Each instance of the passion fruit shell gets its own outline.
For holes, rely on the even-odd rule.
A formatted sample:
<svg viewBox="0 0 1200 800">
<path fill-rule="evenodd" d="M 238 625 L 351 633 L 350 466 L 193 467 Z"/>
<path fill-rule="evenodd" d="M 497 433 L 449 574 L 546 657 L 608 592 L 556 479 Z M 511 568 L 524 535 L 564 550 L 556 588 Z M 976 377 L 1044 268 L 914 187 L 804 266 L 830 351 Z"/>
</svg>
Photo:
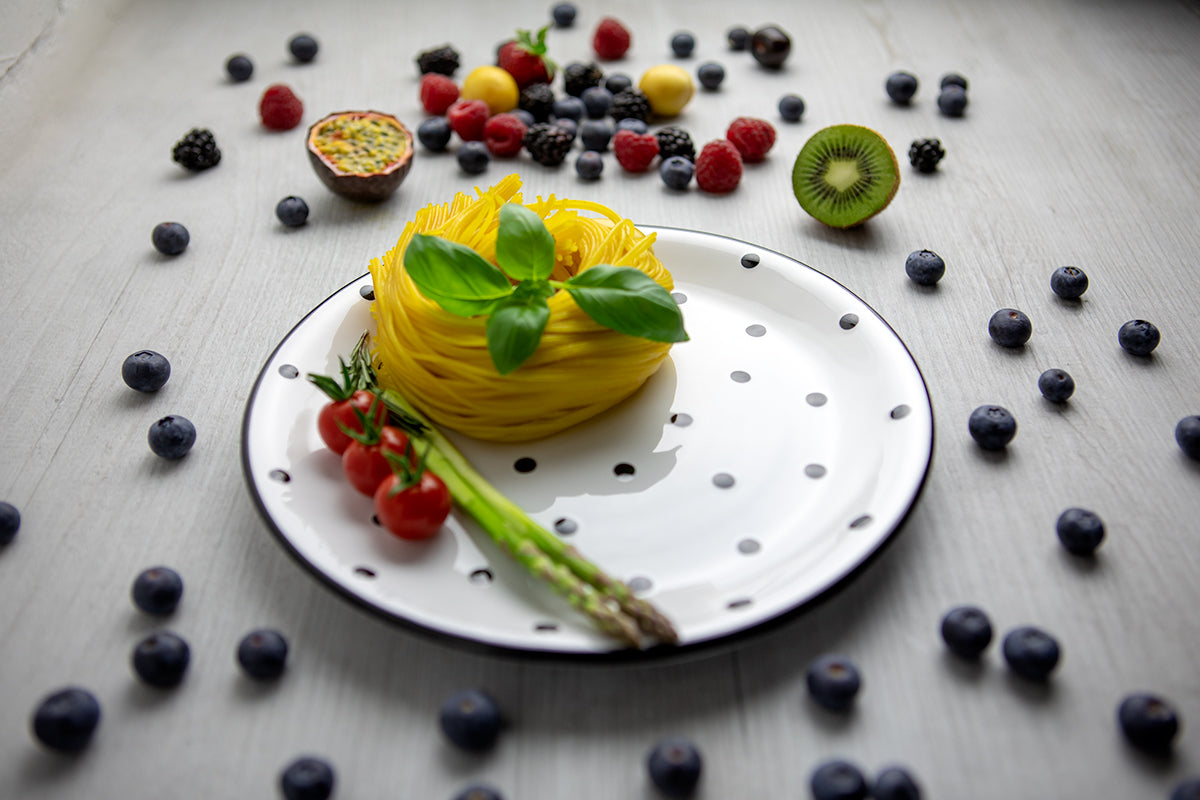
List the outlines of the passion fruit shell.
<svg viewBox="0 0 1200 800">
<path fill-rule="evenodd" d="M 314 170 L 325 186 L 338 195 L 356 201 L 377 202 L 388 198 L 401 184 L 411 168 L 414 152 L 412 133 L 395 117 L 382 112 L 368 111 L 343 111 L 330 114 L 315 123 L 309 128 L 306 139 L 306 148 Z"/>
</svg>

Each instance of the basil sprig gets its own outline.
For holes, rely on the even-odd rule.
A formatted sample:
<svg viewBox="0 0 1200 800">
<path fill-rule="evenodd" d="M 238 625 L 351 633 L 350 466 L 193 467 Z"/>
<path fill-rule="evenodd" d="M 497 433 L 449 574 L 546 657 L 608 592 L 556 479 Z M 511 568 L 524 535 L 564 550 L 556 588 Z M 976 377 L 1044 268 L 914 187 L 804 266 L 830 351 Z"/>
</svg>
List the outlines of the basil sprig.
<svg viewBox="0 0 1200 800">
<path fill-rule="evenodd" d="M 668 291 L 639 269 L 598 264 L 564 281 L 551 281 L 556 242 L 540 218 L 524 206 L 512 203 L 501 206 L 495 252 L 498 269 L 469 247 L 435 236 L 415 234 L 405 250 L 404 267 L 420 292 L 448 312 L 463 317 L 487 316 L 485 330 L 489 354 L 499 374 L 508 374 L 526 362 L 536 350 L 550 316 L 548 300 L 558 289 L 569 293 L 581 310 L 602 326 L 621 333 L 658 342 L 678 342 L 688 340 L 679 307 Z"/>
</svg>

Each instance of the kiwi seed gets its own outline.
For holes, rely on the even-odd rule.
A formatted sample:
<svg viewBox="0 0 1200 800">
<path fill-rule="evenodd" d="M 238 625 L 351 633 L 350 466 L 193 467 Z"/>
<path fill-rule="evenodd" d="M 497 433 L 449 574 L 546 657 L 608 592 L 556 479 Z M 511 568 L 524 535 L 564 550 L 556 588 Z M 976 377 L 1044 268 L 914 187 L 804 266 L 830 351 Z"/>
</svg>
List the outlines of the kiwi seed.
<svg viewBox="0 0 1200 800">
<path fill-rule="evenodd" d="M 792 179 L 794 193 L 801 207 L 818 221 L 835 228 L 846 228 L 858 225 L 881 211 L 890 203 L 900 185 L 900 171 L 894 152 L 883 137 L 871 129 L 856 125 L 845 124 L 827 127 L 814 134 L 801 149 L 794 164 Z"/>
</svg>

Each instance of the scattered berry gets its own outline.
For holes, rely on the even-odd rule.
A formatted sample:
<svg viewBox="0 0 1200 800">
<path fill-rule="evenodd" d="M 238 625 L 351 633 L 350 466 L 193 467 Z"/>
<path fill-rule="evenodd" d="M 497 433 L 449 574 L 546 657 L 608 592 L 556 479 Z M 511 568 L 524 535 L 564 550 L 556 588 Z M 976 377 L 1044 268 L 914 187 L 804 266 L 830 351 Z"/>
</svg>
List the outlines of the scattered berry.
<svg viewBox="0 0 1200 800">
<path fill-rule="evenodd" d="M 562 118 L 560 119 L 555 119 L 553 124 L 570 134 L 572 142 L 577 135 L 579 124 L 574 120 L 567 118 Z"/>
<path fill-rule="evenodd" d="M 290 195 L 277 202 L 275 213 L 280 222 L 287 227 L 300 227 L 306 223 L 309 213 L 309 209 L 306 202 L 301 198 Z"/>
<path fill-rule="evenodd" d="M 1004 659 L 1015 674 L 1030 681 L 1045 681 L 1057 666 L 1060 658 L 1060 648 L 1054 637 L 1038 628 L 1030 626 L 1023 626 L 1010 631 L 1003 639 L 1002 648 Z"/>
<path fill-rule="evenodd" d="M 601 152 L 606 151 L 615 133 L 612 125 L 604 120 L 585 120 L 579 129 L 579 137 L 585 150 Z"/>
<path fill-rule="evenodd" d="M 938 139 L 920 139 L 912 142 L 908 153 L 910 164 L 920 172 L 928 174 L 936 171 L 938 165 L 945 155 L 945 150 Z"/>
<path fill-rule="evenodd" d="M 4 546 L 10 544 L 14 539 L 20 527 L 21 518 L 19 510 L 12 504 L 4 501 L 0 501 L 0 546 Z"/>
<path fill-rule="evenodd" d="M 741 179 L 743 168 L 741 155 L 735 146 L 726 139 L 711 141 L 703 147 L 695 162 L 695 177 L 698 187 L 704 191 L 714 193 L 727 193 L 736 189 Z"/>
<path fill-rule="evenodd" d="M 496 157 L 511 157 L 519 154 L 527 127 L 519 118 L 510 113 L 501 113 L 488 119 L 483 130 L 483 140 L 490 154 Z"/>
<path fill-rule="evenodd" d="M 521 108 L 516 108 L 511 113 L 519 119 L 527 127 L 531 125 L 536 121 L 531 113 Z"/>
<path fill-rule="evenodd" d="M 945 264 L 943 259 L 937 254 L 926 249 L 922 249 L 909 254 L 905 262 L 905 270 L 908 277 L 917 284 L 927 286 L 935 285 L 945 274 Z"/>
<path fill-rule="evenodd" d="M 335 782 L 335 774 L 331 765 L 323 759 L 311 756 L 306 756 L 293 760 L 280 775 L 280 786 L 285 800 L 328 800 L 332 795 Z"/>
<path fill-rule="evenodd" d="M 124 382 L 131 388 L 137 391 L 147 393 L 155 392 L 163 386 L 169 378 L 171 370 L 169 362 L 163 355 L 151 350 L 142 350 L 129 355 L 123 362 L 121 372 Z"/>
<path fill-rule="evenodd" d="M 1168 800 L 1200 800 L 1200 778 L 1190 778 L 1184 780 L 1175 786 Z"/>
<path fill-rule="evenodd" d="M 138 574 L 132 585 L 131 596 L 135 607 L 147 614 L 163 616 L 173 613 L 181 599 L 183 591 L 183 581 L 178 572 L 166 566 L 155 566 L 147 569 Z"/>
<path fill-rule="evenodd" d="M 314 38 L 307 34 L 300 34 L 293 37 L 289 42 L 289 50 L 294 58 L 301 63 L 311 63 L 315 58 L 318 51 L 318 44 Z"/>
<path fill-rule="evenodd" d="M 568 28 L 572 26 L 575 20 L 577 12 L 576 7 L 570 3 L 559 3 L 554 6 L 552 10 L 552 17 L 556 25 L 561 28 Z"/>
<path fill-rule="evenodd" d="M 61 752 L 79 752 L 87 746 L 100 722 L 101 708 L 95 696 L 88 690 L 77 687 L 70 687 L 52 693 L 41 700 L 32 715 L 31 728 L 38 741 L 49 749 Z"/>
<path fill-rule="evenodd" d="M 555 101 L 552 112 L 555 117 L 559 119 L 570 119 L 577 122 L 582 119 L 586 112 L 585 106 L 582 100 L 577 97 L 569 96 Z"/>
<path fill-rule="evenodd" d="M 882 769 L 876 777 L 870 793 L 873 800 L 921 800 L 921 789 L 909 771 L 902 767 L 893 766 Z"/>
<path fill-rule="evenodd" d="M 226 61 L 225 68 L 231 79 L 236 82 L 243 82 L 249 79 L 252 75 L 254 66 L 252 62 L 245 54 L 237 54 L 232 56 Z"/>
<path fill-rule="evenodd" d="M 1053 368 L 1044 371 L 1038 378 L 1038 384 L 1039 390 L 1046 399 L 1052 402 L 1063 403 L 1073 395 L 1075 388 L 1075 383 L 1070 374 L 1061 369 Z"/>
<path fill-rule="evenodd" d="M 575 163 L 575 168 L 578 175 L 585 180 L 596 180 L 601 176 L 603 169 L 603 160 L 599 153 L 593 149 L 587 149 L 578 156 Z"/>
<path fill-rule="evenodd" d="M 148 434 L 148 440 L 150 448 L 155 454 L 165 459 L 174 460 L 181 458 L 189 452 L 195 441 L 196 433 L 194 425 L 184 417 L 178 416 L 166 416 L 154 423 L 150 428 Z"/>
<path fill-rule="evenodd" d="M 615 73 L 608 76 L 605 80 L 603 85 L 614 95 L 624 90 L 633 86 L 633 81 L 630 76 L 620 73 Z"/>
<path fill-rule="evenodd" d="M 420 83 L 419 94 L 420 101 L 426 113 L 439 116 L 445 114 L 450 107 L 459 99 L 460 93 L 459 87 L 451 78 L 439 73 L 432 72 L 423 75 Z"/>
<path fill-rule="evenodd" d="M 455 796 L 454 800 L 504 800 L 500 792 L 494 788 L 490 786 L 482 784 L 475 784 L 464 789 Z"/>
<path fill-rule="evenodd" d="M 1056 522 L 1056 533 L 1063 546 L 1072 554 L 1083 556 L 1092 555 L 1102 542 L 1105 536 L 1105 527 L 1099 516 L 1093 512 L 1082 508 L 1069 508 L 1061 513 Z"/>
<path fill-rule="evenodd" d="M 821 706 L 832 711 L 844 711 L 851 706 L 861 687 L 861 677 L 856 665 L 844 656 L 830 654 L 818 657 L 806 669 L 806 682 L 811 698 Z"/>
<path fill-rule="evenodd" d="M 626 130 L 616 132 L 612 143 L 614 152 L 617 160 L 624 170 L 635 173 L 646 171 L 659 153 L 659 146 L 657 137 L 649 133 L 639 134 Z"/>
<path fill-rule="evenodd" d="M 210 130 L 206 129 L 193 128 L 180 140 L 174 146 L 172 152 L 173 160 L 180 164 L 189 171 L 202 171 L 217 165 L 221 158 L 221 153 Z"/>
<path fill-rule="evenodd" d="M 431 151 L 440 152 L 446 148 L 452 136 L 452 130 L 447 120 L 443 117 L 435 116 L 423 120 L 418 127 L 417 136 L 422 145 Z"/>
<path fill-rule="evenodd" d="M 573 62 L 565 67 L 563 71 L 563 78 L 564 90 L 567 95 L 580 98 L 587 89 L 600 86 L 604 78 L 603 73 L 599 66 L 594 63 Z"/>
<path fill-rule="evenodd" d="M 1155 754 L 1163 754 L 1169 751 L 1180 728 L 1180 724 L 1178 714 L 1169 702 L 1162 698 L 1149 693 L 1135 693 L 1125 697 L 1119 705 L 1117 715 L 1120 728 L 1128 741 L 1140 750 Z"/>
<path fill-rule="evenodd" d="M 999 310 L 993 314 L 988 323 L 988 334 L 998 344 L 1004 347 L 1020 347 L 1028 341 L 1032 333 L 1032 325 L 1028 316 L 1017 309 L 1005 308 Z"/>
<path fill-rule="evenodd" d="M 447 120 L 452 129 L 464 142 L 479 141 L 483 138 L 483 130 L 490 115 L 488 107 L 484 101 L 476 99 L 470 100 L 460 100 L 450 106 L 446 113 Z"/>
<path fill-rule="evenodd" d="M 456 154 L 456 160 L 461 170 L 468 174 L 480 174 L 486 171 L 490 163 L 491 157 L 487 146 L 479 141 L 467 141 L 462 144 Z"/>
<path fill-rule="evenodd" d="M 272 629 L 258 629 L 248 633 L 240 640 L 236 653 L 236 660 L 248 676 L 257 680 L 273 680 L 279 678 L 285 670 L 288 651 L 288 642 L 282 634 Z"/>
<path fill-rule="evenodd" d="M 574 139 L 574 134 L 557 125 L 548 123 L 536 123 L 527 129 L 523 142 L 524 146 L 536 162 L 545 166 L 553 167 L 561 164 L 570 150 Z"/>
<path fill-rule="evenodd" d="M 792 41 L 789 35 L 777 26 L 768 26 L 758 30 L 752 35 L 749 45 L 752 55 L 757 62 L 763 66 L 772 69 L 780 69 L 790 54 Z"/>
<path fill-rule="evenodd" d="M 292 129 L 300 123 L 303 113 L 303 106 L 302 102 L 289 87 L 283 84 L 273 84 L 266 89 L 260 100 L 259 111 L 262 123 L 267 129 L 280 131 Z"/>
<path fill-rule="evenodd" d="M 766 156 L 775 142 L 776 132 L 773 126 L 765 120 L 756 118 L 738 117 L 729 126 L 725 136 L 735 145 L 745 163 L 754 163 L 761 162 Z"/>
<path fill-rule="evenodd" d="M 547 122 L 552 115 L 555 99 L 552 88 L 547 84 L 541 84 L 534 84 L 522 90 L 518 99 L 518 107 L 531 114 L 535 122 Z"/>
<path fill-rule="evenodd" d="M 680 156 L 694 163 L 695 157 L 695 150 L 692 138 L 685 130 L 674 126 L 667 126 L 658 130 L 655 135 L 658 141 L 660 156 L 665 159 L 675 156 Z"/>
<path fill-rule="evenodd" d="M 954 84 L 944 87 L 938 96 L 937 101 L 938 108 L 946 117 L 962 117 L 968 104 L 966 91 Z"/>
<path fill-rule="evenodd" d="M 903 105 L 908 105 L 918 89 L 918 79 L 911 73 L 904 71 L 898 71 L 889 75 L 885 83 L 885 90 L 893 102 Z"/>
<path fill-rule="evenodd" d="M 1193 415 L 1182 418 L 1177 424 L 1175 431 L 1175 438 L 1182 451 L 1190 458 L 1200 461 L 1200 415 Z"/>
<path fill-rule="evenodd" d="M 624 56 L 631 44 L 631 34 L 622 23 L 612 17 L 604 17 L 599 22 L 593 34 L 592 46 L 597 56 L 602 60 L 617 60 Z"/>
<path fill-rule="evenodd" d="M 1088 287 L 1088 277 L 1082 269 L 1074 266 L 1063 266 L 1057 268 L 1052 274 L 1050 280 L 1051 290 L 1058 296 L 1065 299 L 1077 299 L 1085 293 Z"/>
<path fill-rule="evenodd" d="M 447 76 L 452 76 L 460 66 L 460 55 L 456 50 L 448 45 L 421 52 L 415 59 L 421 74 L 437 73 Z"/>
<path fill-rule="evenodd" d="M 538 30 L 536 41 L 528 31 L 518 31 L 518 39 L 508 41 L 502 44 L 497 53 L 497 66 L 509 74 L 516 82 L 518 89 L 537 83 L 549 83 L 554 77 L 553 64 L 545 61 L 546 46 L 545 42 L 546 28 Z"/>
<path fill-rule="evenodd" d="M 178 255 L 187 247 L 190 241 L 190 236 L 186 228 L 178 222 L 164 222 L 156 225 L 152 232 L 152 244 L 159 252 L 165 255 Z"/>
<path fill-rule="evenodd" d="M 700 752 L 692 742 L 684 738 L 676 737 L 668 737 L 657 742 L 648 755 L 647 766 L 652 782 L 661 793 L 669 797 L 678 798 L 688 797 L 693 793 L 702 773 L 702 758 Z"/>
<path fill-rule="evenodd" d="M 610 116 L 616 121 L 632 118 L 645 122 L 648 118 L 650 113 L 650 103 L 644 92 L 640 88 L 630 87 L 615 94 L 609 112 Z"/>
<path fill-rule="evenodd" d="M 502 726 L 502 718 L 498 705 L 488 694 L 475 688 L 456 692 L 446 699 L 441 706 L 439 718 L 441 729 L 450 742 L 464 750 L 479 751 L 488 749 L 494 745 Z"/>
<path fill-rule="evenodd" d="M 860 769 L 850 762 L 838 759 L 834 759 L 821 763 L 812 774 L 809 782 L 813 800 L 862 800 L 867 797 L 868 788 L 864 777 Z"/>
<path fill-rule="evenodd" d="M 968 421 L 968 432 L 981 448 L 987 450 L 1001 450 L 1014 439 L 1017 429 L 1017 421 L 1007 409 L 996 405 L 984 405 L 976 408 L 971 414 Z"/>
<path fill-rule="evenodd" d="M 717 90 L 723 82 L 725 77 L 725 70 L 721 65 L 715 62 L 705 62 L 698 67 L 697 72 L 697 78 L 702 87 L 711 91 Z"/>
<path fill-rule="evenodd" d="M 972 606 L 958 606 L 947 612 L 942 619 L 940 629 L 943 640 L 954 655 L 967 660 L 977 660 L 991 642 L 993 637 L 993 629 L 989 618 L 982 609 Z"/>
<path fill-rule="evenodd" d="M 778 107 L 780 115 L 785 121 L 792 122 L 799 122 L 805 110 L 805 104 L 801 97 L 794 94 L 786 94 L 779 100 Z"/>
<path fill-rule="evenodd" d="M 1153 352 L 1160 342 L 1160 333 L 1155 325 L 1145 320 L 1135 319 L 1124 323 L 1118 332 L 1118 342 L 1122 348 L 1133 355 L 1146 356 Z"/>
<path fill-rule="evenodd" d="M 670 46 L 674 55 L 679 58 L 686 58 L 690 57 L 695 47 L 695 39 L 692 34 L 685 32 L 680 32 L 673 35 L 670 41 Z"/>
<path fill-rule="evenodd" d="M 694 173 L 693 162 L 682 156 L 676 155 L 666 158 L 660 165 L 660 176 L 668 188 L 680 191 L 687 190 Z"/>
<path fill-rule="evenodd" d="M 961 75 L 956 73 L 946 73 L 940 80 L 939 88 L 944 89 L 951 85 L 959 87 L 965 91 L 968 87 L 967 79 Z"/>
<path fill-rule="evenodd" d="M 616 131 L 625 130 L 629 130 L 640 134 L 645 134 L 648 130 L 648 124 L 643 120 L 632 117 L 628 117 L 617 121 L 616 126 Z"/>
<path fill-rule="evenodd" d="M 607 116 L 613 100 L 613 93 L 603 86 L 592 86 L 584 90 L 581 96 L 587 116 L 592 119 L 601 119 Z"/>
<path fill-rule="evenodd" d="M 131 661 L 134 672 L 144 683 L 157 688 L 169 688 L 179 685 L 182 681 L 190 661 L 190 649 L 185 640 L 172 632 L 160 631 L 143 638 L 135 647 Z"/>
</svg>

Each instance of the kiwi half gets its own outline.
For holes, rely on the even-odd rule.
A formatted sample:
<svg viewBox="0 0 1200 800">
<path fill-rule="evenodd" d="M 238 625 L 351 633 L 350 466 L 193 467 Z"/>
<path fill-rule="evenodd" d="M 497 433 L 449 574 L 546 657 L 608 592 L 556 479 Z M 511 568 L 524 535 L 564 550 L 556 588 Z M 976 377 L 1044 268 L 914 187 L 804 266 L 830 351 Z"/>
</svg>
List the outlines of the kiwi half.
<svg viewBox="0 0 1200 800">
<path fill-rule="evenodd" d="M 881 135 L 871 129 L 856 125 L 844 124 L 831 126 L 818 131 L 807 141 L 796 158 L 792 175 L 793 189 L 800 206 L 818 221 L 835 228 L 846 228 L 858 225 L 881 211 L 890 203 L 900 184 L 899 165 L 892 149 Z"/>
</svg>

